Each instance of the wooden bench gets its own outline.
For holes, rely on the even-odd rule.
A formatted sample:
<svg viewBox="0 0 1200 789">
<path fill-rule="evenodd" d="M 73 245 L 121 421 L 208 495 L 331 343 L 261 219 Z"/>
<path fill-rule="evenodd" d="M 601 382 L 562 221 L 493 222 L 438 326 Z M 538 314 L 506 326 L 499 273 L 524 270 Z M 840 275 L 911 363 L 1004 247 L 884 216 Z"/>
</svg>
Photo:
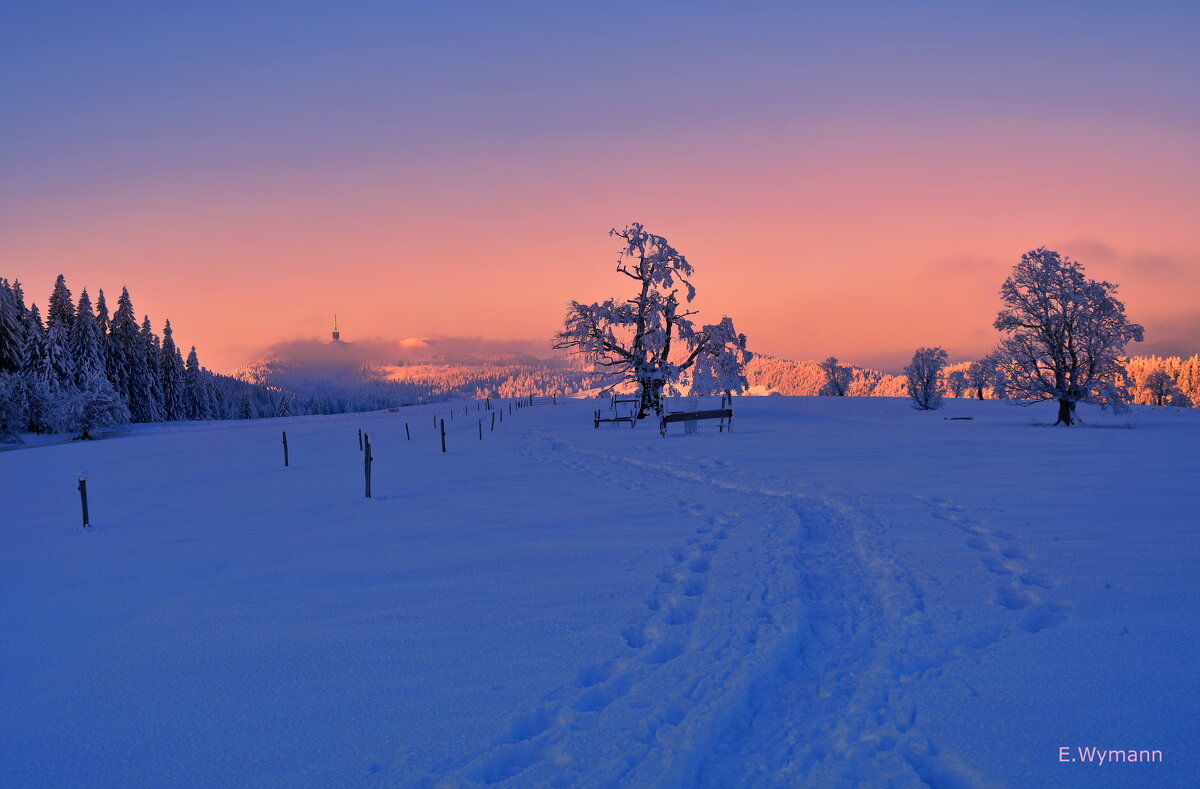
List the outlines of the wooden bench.
<svg viewBox="0 0 1200 789">
<path fill-rule="evenodd" d="M 733 409 L 720 409 L 674 412 L 663 413 L 660 418 L 660 434 L 665 438 L 668 424 L 676 422 L 692 422 L 709 419 L 721 419 L 719 432 L 723 432 L 727 424 L 731 431 Z"/>
<path fill-rule="evenodd" d="M 625 416 L 605 417 L 601 417 L 601 410 L 594 410 L 594 428 L 598 429 L 600 423 L 604 422 L 609 423 L 629 422 L 632 429 L 636 425 L 637 418 L 635 414 Z"/>
</svg>

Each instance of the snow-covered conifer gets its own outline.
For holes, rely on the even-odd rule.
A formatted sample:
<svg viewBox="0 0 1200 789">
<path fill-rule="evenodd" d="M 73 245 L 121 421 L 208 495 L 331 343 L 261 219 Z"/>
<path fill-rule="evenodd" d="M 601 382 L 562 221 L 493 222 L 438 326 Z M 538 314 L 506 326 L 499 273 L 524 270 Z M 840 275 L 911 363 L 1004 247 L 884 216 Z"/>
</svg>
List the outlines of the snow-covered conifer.
<svg viewBox="0 0 1200 789">
<path fill-rule="evenodd" d="M 111 317 L 107 305 L 103 288 L 99 289 L 96 304 L 96 321 L 106 342 L 108 333 L 110 329 Z"/>
<path fill-rule="evenodd" d="M 285 393 L 281 393 L 276 407 L 275 414 L 276 417 L 288 417 L 292 415 L 292 411 L 289 396 Z"/>
<path fill-rule="evenodd" d="M 912 400 L 913 407 L 920 410 L 933 410 L 941 407 L 942 403 L 941 383 L 942 373 L 948 359 L 946 351 L 939 347 L 917 349 L 909 365 L 904 370 L 908 394 Z"/>
<path fill-rule="evenodd" d="M 183 397 L 185 418 L 191 420 L 204 420 L 213 419 L 195 347 L 193 345 L 190 350 L 185 363 Z"/>
<path fill-rule="evenodd" d="M 0 279 L 0 372 L 14 373 L 21 368 L 23 360 L 24 334 L 25 319 L 23 313 L 23 307 L 19 306 L 16 295 L 6 279 Z"/>
<path fill-rule="evenodd" d="M 144 421 L 156 422 L 165 420 L 164 398 L 159 371 L 159 364 L 161 352 L 161 345 L 158 336 L 154 333 L 148 316 L 144 316 L 139 333 L 145 361 L 147 388 L 145 402 L 147 409 L 147 415 Z"/>
<path fill-rule="evenodd" d="M 1072 425 L 1077 402 L 1092 402 L 1118 409 L 1130 400 L 1122 358 L 1126 343 L 1143 340 L 1143 327 L 1126 320 L 1124 305 L 1115 297 L 1116 285 L 1087 278 L 1080 263 L 1041 247 L 1024 254 L 1002 286 L 1001 295 L 1004 306 L 993 325 L 1003 334 L 998 352 L 1008 391 L 1013 396 L 1024 401 L 1057 400 L 1059 405 L 1057 424 Z"/>
<path fill-rule="evenodd" d="M 162 394 L 164 417 L 169 421 L 186 419 L 186 410 L 184 400 L 184 364 L 179 351 L 174 342 L 170 321 L 166 320 L 164 324 L 162 343 L 157 366 L 160 386 Z"/>
<path fill-rule="evenodd" d="M 46 320 L 46 326 L 48 331 L 53 329 L 57 325 L 62 324 L 65 330 L 69 333 L 75 319 L 75 308 L 70 291 L 66 285 L 64 275 L 58 274 L 54 287 L 47 303 Z"/>
<path fill-rule="evenodd" d="M 251 400 L 249 390 L 244 390 L 239 401 L 237 415 L 237 419 L 251 419 L 255 418 L 255 412 Z"/>
<path fill-rule="evenodd" d="M 85 287 L 81 292 L 77 307 L 76 315 L 69 338 L 71 351 L 75 364 L 76 382 L 79 383 L 86 374 L 104 375 L 106 368 L 104 357 L 102 333 L 94 315 L 89 295 Z"/>
</svg>

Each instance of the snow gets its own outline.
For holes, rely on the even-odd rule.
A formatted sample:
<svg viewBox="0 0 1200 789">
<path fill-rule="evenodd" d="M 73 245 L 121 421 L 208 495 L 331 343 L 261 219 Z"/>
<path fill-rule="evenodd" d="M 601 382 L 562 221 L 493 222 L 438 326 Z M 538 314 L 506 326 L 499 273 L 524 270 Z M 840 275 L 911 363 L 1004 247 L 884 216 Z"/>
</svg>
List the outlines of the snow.
<svg viewBox="0 0 1200 789">
<path fill-rule="evenodd" d="M 692 436 L 675 424 L 665 440 L 650 426 L 592 429 L 593 400 L 517 409 L 490 431 L 490 413 L 471 410 L 446 420 L 449 453 L 440 454 L 432 405 L 371 414 L 139 426 L 122 438 L 0 451 L 0 497 L 7 503 L 0 533 L 0 785 L 511 786 L 1191 786 L 1200 767 L 1197 751 L 1200 464 L 1200 412 L 1142 406 L 1118 418 L 1081 405 L 1085 426 L 1053 429 L 1054 403 L 1020 409 L 994 401 L 950 399 L 940 411 L 914 412 L 903 398 L 737 398 L 732 434 L 706 423 Z M 1059 763 L 1059 748 L 1161 749 L 1161 764 Z M 358 428 L 372 436 L 374 498 L 364 499 Z M 78 472 L 86 469 L 93 529 L 79 529 Z M 283 469 L 280 431 L 287 429 L 291 467 Z"/>
</svg>

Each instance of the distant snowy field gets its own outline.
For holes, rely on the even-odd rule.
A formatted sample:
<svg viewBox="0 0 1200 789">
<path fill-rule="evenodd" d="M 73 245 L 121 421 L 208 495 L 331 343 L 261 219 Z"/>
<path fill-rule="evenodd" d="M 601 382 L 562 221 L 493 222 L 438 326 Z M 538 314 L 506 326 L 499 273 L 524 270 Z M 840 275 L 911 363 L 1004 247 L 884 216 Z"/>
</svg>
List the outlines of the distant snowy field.
<svg viewBox="0 0 1200 789">
<path fill-rule="evenodd" d="M 1200 759 L 1200 411 L 1141 408 L 1122 418 L 1084 410 L 1085 427 L 1052 430 L 1053 405 L 1022 409 L 993 401 L 949 400 L 941 411 L 922 414 L 891 398 L 739 398 L 734 432 L 659 435 L 653 426 L 592 429 L 592 400 L 521 409 L 478 440 L 475 409 L 447 423 L 450 454 L 439 453 L 430 405 L 384 413 L 135 428 L 126 438 L 0 452 L 0 786 L 758 786 L 1019 787 L 1196 786 Z M 1084 747 L 1162 751 L 1161 764 L 1060 762 Z M 374 439 L 374 499 L 364 499 L 356 430 Z M 93 530 L 80 530 L 76 476 L 87 470 Z M 282 468 L 282 429 L 288 430 L 292 468 Z"/>
</svg>

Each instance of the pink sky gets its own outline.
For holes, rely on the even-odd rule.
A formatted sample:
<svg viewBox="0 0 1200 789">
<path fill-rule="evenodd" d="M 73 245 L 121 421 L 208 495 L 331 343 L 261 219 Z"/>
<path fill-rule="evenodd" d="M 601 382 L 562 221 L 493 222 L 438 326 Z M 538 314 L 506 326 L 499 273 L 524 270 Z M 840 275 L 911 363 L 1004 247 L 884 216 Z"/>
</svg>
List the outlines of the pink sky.
<svg viewBox="0 0 1200 789">
<path fill-rule="evenodd" d="M 44 90 L 5 88 L 21 118 L 0 161 L 0 276 L 23 280 L 29 298 L 43 304 L 58 272 L 75 292 L 104 288 L 113 300 L 124 284 L 158 330 L 165 319 L 213 370 L 231 370 L 279 340 L 327 335 L 335 311 L 346 340 L 444 335 L 547 341 L 559 325 L 567 302 L 623 295 L 608 229 L 636 220 L 669 239 L 695 265 L 702 319 L 729 314 L 757 352 L 798 359 L 837 356 L 846 362 L 895 370 L 921 345 L 943 345 L 954 360 L 976 357 L 993 346 L 998 287 L 1022 252 L 1045 244 L 1080 260 L 1092 277 L 1117 282 L 1130 318 L 1146 326 L 1147 341 L 1132 352 L 1200 352 L 1200 238 L 1195 231 L 1200 169 L 1186 36 L 1168 40 L 1169 18 L 1142 37 L 1127 18 L 1053 19 L 1026 35 L 1023 18 L 999 19 L 994 37 L 959 41 L 979 20 L 951 19 L 939 33 L 913 23 L 930 48 L 890 39 L 887 18 L 865 32 L 833 17 L 821 23 L 851 43 L 797 53 L 761 42 L 792 30 L 769 16 L 737 21 L 697 14 L 675 57 L 631 67 L 585 19 L 542 19 L 523 47 L 488 51 L 494 26 L 460 31 L 479 40 L 451 70 L 425 79 L 333 57 L 339 77 L 292 69 L 292 48 L 271 61 L 251 33 L 225 46 L 239 70 L 222 83 L 200 63 L 170 53 L 200 22 L 160 19 L 141 32 L 113 22 L 111 47 L 155 48 L 145 63 L 97 60 L 99 77 L 82 71 L 46 76 Z M 1062 46 L 1041 62 L 1013 48 L 1013 40 Z M 44 44 L 28 44 L 8 65 L 32 70 Z M 1129 34 L 1138 56 L 1113 57 L 1107 44 Z M 951 69 L 932 44 L 956 48 Z M 569 27 L 582 38 L 543 43 Z M 372 89 L 390 90 L 386 116 Z M 342 34 L 369 35 L 365 22 Z M 168 75 L 150 84 L 159 61 Z"/>
</svg>

